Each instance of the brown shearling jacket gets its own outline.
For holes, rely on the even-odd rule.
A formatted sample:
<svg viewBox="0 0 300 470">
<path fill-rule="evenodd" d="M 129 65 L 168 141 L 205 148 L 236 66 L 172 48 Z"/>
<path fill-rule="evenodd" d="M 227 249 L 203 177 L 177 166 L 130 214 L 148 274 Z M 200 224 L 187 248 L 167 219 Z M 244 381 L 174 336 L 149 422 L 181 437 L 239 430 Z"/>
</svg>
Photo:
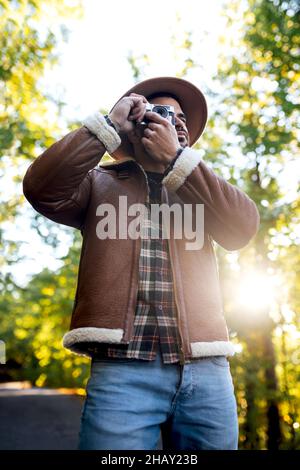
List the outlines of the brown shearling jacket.
<svg viewBox="0 0 300 470">
<path fill-rule="evenodd" d="M 97 206 L 104 202 L 112 203 L 118 211 L 119 196 L 127 196 L 128 204 L 145 203 L 148 192 L 146 177 L 142 167 L 131 157 L 111 162 L 99 163 L 106 150 L 105 146 L 85 125 L 66 135 L 43 152 L 28 168 L 23 181 L 24 194 L 35 210 L 52 220 L 81 230 L 83 239 L 76 293 L 72 315 L 70 329 L 63 337 L 64 346 L 74 352 L 89 356 L 88 343 L 129 343 L 133 330 L 138 281 L 138 270 L 140 239 L 98 239 L 96 229 L 99 218 L 96 214 Z M 172 171 L 163 179 L 162 201 L 170 205 L 174 203 L 195 205 L 204 204 L 204 241 L 201 249 L 186 250 L 186 239 L 169 238 L 169 246 L 180 335 L 182 359 L 211 355 L 234 355 L 234 348 L 229 339 L 227 326 L 224 318 L 217 266 L 213 245 L 213 240 L 229 251 L 243 248 L 258 231 L 259 217 L 255 203 L 242 191 L 214 173 L 203 160 L 199 151 L 186 147 L 177 160 Z"/>
</svg>

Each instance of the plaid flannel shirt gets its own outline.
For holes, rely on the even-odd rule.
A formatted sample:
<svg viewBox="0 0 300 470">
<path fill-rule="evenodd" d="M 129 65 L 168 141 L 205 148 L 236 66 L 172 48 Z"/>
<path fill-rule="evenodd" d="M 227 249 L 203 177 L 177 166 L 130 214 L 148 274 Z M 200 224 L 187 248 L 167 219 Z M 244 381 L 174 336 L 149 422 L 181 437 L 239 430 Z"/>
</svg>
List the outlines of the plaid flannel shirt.
<svg viewBox="0 0 300 470">
<path fill-rule="evenodd" d="M 159 226 L 159 238 L 150 238 L 150 221 L 148 216 L 144 227 L 148 232 L 148 237 L 141 239 L 141 251 L 139 263 L 139 281 L 137 301 L 134 323 L 134 332 L 132 340 L 128 345 L 120 344 L 112 346 L 106 343 L 98 344 L 93 358 L 132 358 L 144 360 L 154 360 L 159 347 L 164 363 L 174 363 L 179 362 L 179 350 L 180 338 L 178 328 L 176 308 L 173 290 L 173 282 L 168 250 L 168 240 L 162 238 L 162 230 L 161 219 Z M 161 182 L 163 174 L 152 172 L 146 172 L 150 191 L 150 203 L 161 203 Z"/>
</svg>

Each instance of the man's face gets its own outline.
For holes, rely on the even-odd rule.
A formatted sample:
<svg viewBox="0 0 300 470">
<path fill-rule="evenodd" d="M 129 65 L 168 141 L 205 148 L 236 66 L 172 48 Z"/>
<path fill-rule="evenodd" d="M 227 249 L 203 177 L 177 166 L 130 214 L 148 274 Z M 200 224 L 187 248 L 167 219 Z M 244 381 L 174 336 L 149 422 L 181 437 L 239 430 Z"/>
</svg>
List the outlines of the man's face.
<svg viewBox="0 0 300 470">
<path fill-rule="evenodd" d="M 186 117 L 180 105 L 176 100 L 171 97 L 157 97 L 149 100 L 151 104 L 169 105 L 174 107 L 175 115 L 175 128 L 177 132 L 179 142 L 182 147 L 185 147 L 189 145 L 189 137 L 188 130 L 186 126 Z"/>
</svg>

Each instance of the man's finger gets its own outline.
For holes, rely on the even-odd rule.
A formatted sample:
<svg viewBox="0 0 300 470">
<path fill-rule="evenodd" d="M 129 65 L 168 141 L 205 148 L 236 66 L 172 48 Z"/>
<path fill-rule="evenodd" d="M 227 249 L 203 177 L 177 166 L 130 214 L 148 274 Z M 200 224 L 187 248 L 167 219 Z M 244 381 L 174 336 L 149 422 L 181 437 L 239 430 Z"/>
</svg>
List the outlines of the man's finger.
<svg viewBox="0 0 300 470">
<path fill-rule="evenodd" d="M 142 101 L 142 97 L 138 96 L 132 96 L 128 97 L 134 105 L 140 104 L 138 103 L 142 104 L 143 100 Z"/>
<path fill-rule="evenodd" d="M 144 111 L 144 110 L 139 107 L 137 107 L 135 106 L 131 111 L 130 115 L 133 116 L 137 116 L 145 112 Z"/>
<path fill-rule="evenodd" d="M 148 138 L 151 138 L 152 134 L 153 136 L 154 131 L 148 128 L 147 127 L 144 131 L 144 136 Z"/>
<path fill-rule="evenodd" d="M 148 138 L 143 136 L 141 139 L 141 140 L 143 144 L 146 148 L 150 148 L 152 143 L 151 139 Z"/>
<path fill-rule="evenodd" d="M 145 109 L 145 105 L 144 103 L 140 103 L 137 105 L 135 105 L 130 114 L 130 118 L 131 120 L 135 120 L 142 119 L 143 115 L 144 117 Z"/>
<path fill-rule="evenodd" d="M 153 122 L 149 122 L 147 126 L 149 128 L 153 130 L 158 130 L 160 128 L 160 124 Z"/>
<path fill-rule="evenodd" d="M 147 103 L 147 99 L 142 95 L 134 93 L 132 93 L 128 96 L 132 96 L 142 98 L 142 101 L 145 103 Z"/>
</svg>

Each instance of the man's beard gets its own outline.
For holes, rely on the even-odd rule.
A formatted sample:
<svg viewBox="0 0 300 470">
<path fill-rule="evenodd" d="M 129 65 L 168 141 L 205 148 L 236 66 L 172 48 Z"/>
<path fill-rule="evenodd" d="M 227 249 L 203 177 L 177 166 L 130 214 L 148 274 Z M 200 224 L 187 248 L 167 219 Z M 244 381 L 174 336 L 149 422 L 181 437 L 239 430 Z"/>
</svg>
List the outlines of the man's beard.
<svg viewBox="0 0 300 470">
<path fill-rule="evenodd" d="M 188 142 L 186 137 L 182 136 L 179 137 L 178 135 L 178 138 L 180 146 L 184 148 L 188 146 Z"/>
</svg>

